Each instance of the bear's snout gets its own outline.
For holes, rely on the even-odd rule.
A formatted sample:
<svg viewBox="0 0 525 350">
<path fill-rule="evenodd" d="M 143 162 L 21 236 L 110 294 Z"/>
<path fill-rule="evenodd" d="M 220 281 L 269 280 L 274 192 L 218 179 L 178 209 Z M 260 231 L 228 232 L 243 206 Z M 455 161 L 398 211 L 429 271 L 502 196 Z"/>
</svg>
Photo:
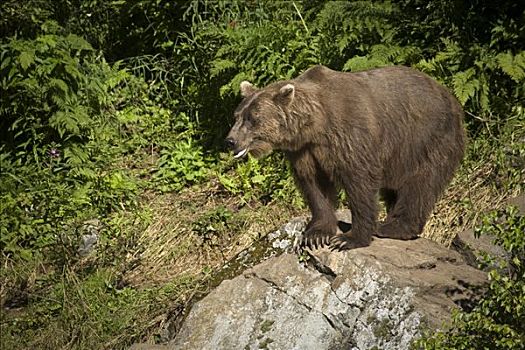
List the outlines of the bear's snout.
<svg viewBox="0 0 525 350">
<path fill-rule="evenodd" d="M 236 145 L 236 141 L 231 137 L 227 137 L 225 140 L 225 144 L 228 148 L 233 149 L 234 149 Z"/>
</svg>

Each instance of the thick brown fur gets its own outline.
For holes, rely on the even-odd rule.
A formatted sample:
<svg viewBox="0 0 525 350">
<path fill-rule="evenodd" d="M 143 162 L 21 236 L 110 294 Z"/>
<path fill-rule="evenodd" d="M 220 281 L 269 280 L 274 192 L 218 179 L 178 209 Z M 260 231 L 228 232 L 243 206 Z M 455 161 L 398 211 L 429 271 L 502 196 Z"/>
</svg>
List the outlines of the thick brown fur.
<svg viewBox="0 0 525 350">
<path fill-rule="evenodd" d="M 283 150 L 292 165 L 297 183 L 303 193 L 312 213 L 312 218 L 304 234 L 304 244 L 315 245 L 331 242 L 332 248 L 345 249 L 365 246 L 370 243 L 372 235 L 398 239 L 414 239 L 420 234 L 438 198 L 451 179 L 464 154 L 463 112 L 459 103 L 448 91 L 425 74 L 406 67 L 389 67 L 354 73 L 337 72 L 322 66 L 315 66 L 293 80 L 277 82 L 258 90 L 245 81 L 241 85 L 241 92 L 245 97 L 235 112 L 236 122 L 228 136 L 227 141 L 239 157 L 248 152 L 257 157 L 275 150 Z M 352 230 L 348 233 L 336 236 L 337 222 L 335 211 L 339 187 L 346 191 L 352 215 Z M 378 194 L 386 201 L 387 217 L 383 223 L 378 224 Z"/>
</svg>

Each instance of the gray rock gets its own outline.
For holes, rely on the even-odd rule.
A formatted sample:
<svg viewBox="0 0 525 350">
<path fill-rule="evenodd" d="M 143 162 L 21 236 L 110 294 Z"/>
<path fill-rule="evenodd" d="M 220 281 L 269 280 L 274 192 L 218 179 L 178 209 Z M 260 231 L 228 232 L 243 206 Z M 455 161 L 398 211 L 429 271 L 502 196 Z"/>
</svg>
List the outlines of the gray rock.
<svg viewBox="0 0 525 350">
<path fill-rule="evenodd" d="M 414 338 L 418 337 L 422 327 L 438 328 L 449 317 L 451 309 L 473 297 L 467 286 L 481 286 L 485 281 L 485 274 L 465 264 L 460 254 L 425 239 L 406 241 L 375 239 L 370 247 L 343 252 L 331 252 L 325 249 L 304 252 L 300 257 L 286 252 L 271 258 L 247 270 L 241 275 L 223 282 L 205 298 L 195 304 L 175 339 L 167 345 L 169 349 L 374 349 L 407 349 Z M 289 240 L 297 231 L 296 223 L 293 229 L 282 230 L 272 239 L 281 242 L 290 231 Z"/>
<path fill-rule="evenodd" d="M 88 220 L 84 222 L 80 229 L 81 233 L 81 240 L 77 251 L 80 256 L 84 257 L 88 255 L 93 251 L 94 251 L 98 242 L 99 236 L 99 232 L 101 225 L 100 221 L 97 219 L 91 219 L 93 220 Z"/>
<path fill-rule="evenodd" d="M 487 254 L 501 260 L 508 260 L 509 257 L 502 247 L 494 244 L 495 237 L 491 235 L 483 234 L 478 237 L 474 236 L 474 230 L 468 229 L 461 232 L 453 239 L 452 247 L 463 255 L 470 265 L 474 266 L 478 266 L 479 262 L 484 260 L 484 255 Z M 525 194 L 509 199 L 506 204 L 509 205 L 516 206 L 521 214 L 521 215 L 525 215 Z M 498 268 L 498 264 L 490 268 Z"/>
</svg>

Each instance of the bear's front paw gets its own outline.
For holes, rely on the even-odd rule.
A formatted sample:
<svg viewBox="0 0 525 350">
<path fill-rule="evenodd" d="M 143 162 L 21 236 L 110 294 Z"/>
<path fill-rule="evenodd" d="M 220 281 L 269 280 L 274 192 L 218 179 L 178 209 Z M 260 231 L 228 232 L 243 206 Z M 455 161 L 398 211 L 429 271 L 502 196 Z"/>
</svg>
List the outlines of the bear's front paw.
<svg viewBox="0 0 525 350">
<path fill-rule="evenodd" d="M 330 241 L 335 235 L 337 229 L 335 225 L 329 225 L 327 224 L 323 225 L 319 224 L 309 225 L 303 235 L 300 244 L 301 247 L 308 247 L 314 249 L 328 245 Z"/>
<path fill-rule="evenodd" d="M 355 235 L 351 233 L 340 234 L 333 236 L 330 241 L 330 249 L 333 251 L 341 251 L 353 249 L 363 247 L 369 246 L 372 238 L 368 235 Z"/>
</svg>

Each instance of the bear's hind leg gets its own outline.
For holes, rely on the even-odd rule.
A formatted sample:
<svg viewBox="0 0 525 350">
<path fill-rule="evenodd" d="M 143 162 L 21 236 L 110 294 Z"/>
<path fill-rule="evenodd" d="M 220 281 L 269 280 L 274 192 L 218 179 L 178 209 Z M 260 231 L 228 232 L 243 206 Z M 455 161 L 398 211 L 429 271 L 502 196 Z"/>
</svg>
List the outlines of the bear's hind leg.
<svg viewBox="0 0 525 350">
<path fill-rule="evenodd" d="M 397 200 L 393 208 L 388 212 L 386 220 L 380 224 L 378 237 L 405 240 L 415 239 L 419 237 L 434 206 L 442 191 L 448 182 L 449 178 L 440 176 L 439 171 L 434 172 L 430 171 L 425 173 L 420 173 L 404 183 L 397 191 Z"/>
<path fill-rule="evenodd" d="M 397 191 L 394 190 L 389 188 L 381 188 L 379 194 L 380 192 L 380 198 L 383 202 L 384 201 L 387 213 L 388 214 L 391 212 L 395 205 L 397 201 Z"/>
</svg>

